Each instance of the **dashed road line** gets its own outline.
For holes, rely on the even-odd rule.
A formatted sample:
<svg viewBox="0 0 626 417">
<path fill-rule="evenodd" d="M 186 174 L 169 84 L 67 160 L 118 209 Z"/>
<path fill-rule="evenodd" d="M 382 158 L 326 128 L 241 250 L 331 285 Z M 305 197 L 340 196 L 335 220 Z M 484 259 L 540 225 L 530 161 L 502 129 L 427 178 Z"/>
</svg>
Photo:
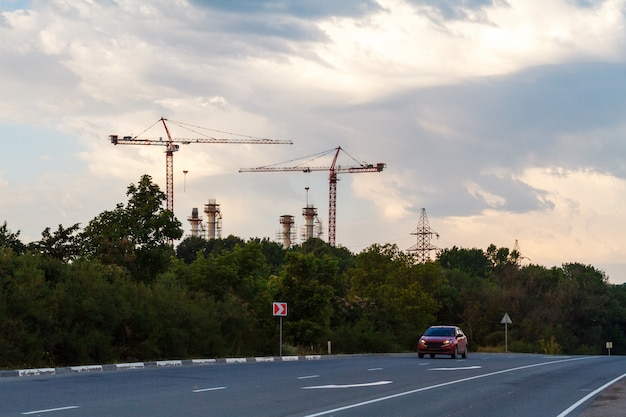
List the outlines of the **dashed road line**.
<svg viewBox="0 0 626 417">
<path fill-rule="evenodd" d="M 20 413 L 23 415 L 27 415 L 40 414 L 45 413 L 62 411 L 80 408 L 77 406 L 65 406 L 67 407 L 62 407 L 46 409 L 31 411 Z"/>
</svg>

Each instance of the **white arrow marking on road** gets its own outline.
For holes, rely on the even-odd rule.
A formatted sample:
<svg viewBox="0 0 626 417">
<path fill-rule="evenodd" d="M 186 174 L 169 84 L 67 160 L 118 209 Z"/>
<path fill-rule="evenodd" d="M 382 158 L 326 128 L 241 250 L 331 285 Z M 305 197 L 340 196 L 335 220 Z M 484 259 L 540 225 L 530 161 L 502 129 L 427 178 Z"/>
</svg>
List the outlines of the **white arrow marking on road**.
<svg viewBox="0 0 626 417">
<path fill-rule="evenodd" d="M 478 369 L 483 368 L 480 366 L 468 366 L 470 367 L 466 367 L 446 368 L 431 368 L 427 370 L 436 371 L 445 371 L 464 370 Z"/>
<path fill-rule="evenodd" d="M 316 386 L 302 387 L 302 389 L 328 389 L 349 388 L 366 387 L 383 385 L 392 383 L 392 381 L 377 381 L 377 382 L 357 384 L 339 385 L 328 385 Z"/>
<path fill-rule="evenodd" d="M 221 390 L 226 389 L 226 387 L 212 387 L 214 388 L 198 389 L 194 390 L 191 392 L 197 393 L 210 391 Z"/>
<path fill-rule="evenodd" d="M 23 415 L 28 415 L 44 413 L 60 411 L 63 411 L 71 409 L 75 409 L 80 408 L 77 406 L 67 406 L 69 407 L 65 407 L 46 409 L 20 413 Z"/>
</svg>

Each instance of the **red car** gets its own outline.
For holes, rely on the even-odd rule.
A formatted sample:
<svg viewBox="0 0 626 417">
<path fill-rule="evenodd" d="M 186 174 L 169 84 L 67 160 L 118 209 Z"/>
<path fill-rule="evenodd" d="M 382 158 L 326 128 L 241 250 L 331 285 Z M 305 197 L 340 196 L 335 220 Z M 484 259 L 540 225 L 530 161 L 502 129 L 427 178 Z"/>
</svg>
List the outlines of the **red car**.
<svg viewBox="0 0 626 417">
<path fill-rule="evenodd" d="M 425 354 L 429 354 L 432 359 L 437 354 L 443 354 L 450 355 L 453 360 L 460 354 L 463 358 L 467 358 L 468 352 L 468 345 L 467 338 L 461 329 L 456 326 L 430 326 L 419 339 L 417 349 L 419 358 L 423 358 Z"/>
</svg>

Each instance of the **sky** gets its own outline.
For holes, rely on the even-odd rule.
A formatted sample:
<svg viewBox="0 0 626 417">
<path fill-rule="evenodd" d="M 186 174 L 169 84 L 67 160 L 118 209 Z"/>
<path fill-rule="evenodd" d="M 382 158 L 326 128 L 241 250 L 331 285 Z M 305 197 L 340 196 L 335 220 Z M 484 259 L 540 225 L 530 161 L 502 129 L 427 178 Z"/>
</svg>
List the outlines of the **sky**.
<svg viewBox="0 0 626 417">
<path fill-rule="evenodd" d="M 551 267 L 575 261 L 604 271 L 612 284 L 626 283 L 626 93 L 626 0 L 270 0 L 0 0 L 0 138 L 0 219 L 26 243 L 39 240 L 43 229 L 80 223 L 82 227 L 99 214 L 127 201 L 126 190 L 146 173 L 165 191 L 165 154 L 162 146 L 114 146 L 107 137 L 112 134 L 157 139 L 166 135 L 159 118 L 198 127 L 190 132 L 173 123 L 168 124 L 173 138 L 195 137 L 209 129 L 211 137 L 250 137 L 293 141 L 293 145 L 223 144 L 194 143 L 182 146 L 173 156 L 175 214 L 189 236 L 191 208 L 202 210 L 211 198 L 220 206 L 223 236 L 277 239 L 282 215 L 294 215 L 297 243 L 304 225 L 302 208 L 314 204 L 323 228 L 328 226 L 329 185 L 327 172 L 240 173 L 238 169 L 280 164 L 291 167 L 301 158 L 342 147 L 336 164 L 386 163 L 383 173 L 340 173 L 337 186 L 336 243 L 357 254 L 373 244 L 396 244 L 403 251 L 417 245 L 416 228 L 425 208 L 435 247 L 486 248 L 491 244 L 512 249 L 517 241 L 525 262 Z M 313 165 L 330 168 L 331 159 L 320 159 Z"/>
</svg>

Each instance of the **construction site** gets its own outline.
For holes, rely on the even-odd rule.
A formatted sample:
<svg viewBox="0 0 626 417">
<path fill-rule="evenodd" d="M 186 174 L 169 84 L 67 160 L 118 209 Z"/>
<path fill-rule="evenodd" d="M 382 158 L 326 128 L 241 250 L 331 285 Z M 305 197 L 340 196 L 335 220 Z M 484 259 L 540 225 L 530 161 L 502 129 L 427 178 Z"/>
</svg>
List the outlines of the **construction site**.
<svg viewBox="0 0 626 417">
<path fill-rule="evenodd" d="M 241 137 L 233 138 L 218 138 L 200 133 L 201 127 L 172 121 L 162 117 L 152 125 L 142 131 L 139 135 L 127 136 L 109 135 L 110 142 L 115 145 L 165 146 L 166 188 L 166 209 L 174 213 L 174 153 L 180 150 L 180 145 L 201 144 L 292 144 L 292 141 L 260 138 L 230 133 Z M 282 163 L 252 168 L 241 168 L 238 172 L 300 172 L 309 173 L 319 171 L 328 172 L 329 184 L 328 243 L 334 247 L 336 240 L 336 224 L 337 178 L 338 174 L 369 173 L 381 173 L 386 165 L 385 163 L 369 164 L 359 162 L 348 154 L 340 147 L 291 161 L 294 165 L 286 166 Z M 192 208 L 191 214 L 187 219 L 191 226 L 190 235 L 210 239 L 221 238 L 222 216 L 220 205 L 212 197 L 204 208 L 205 222 L 197 207 Z M 322 238 L 323 233 L 320 219 L 317 214 L 317 208 L 307 202 L 302 212 L 304 220 L 300 238 L 304 241 L 312 237 Z M 293 214 L 280 215 L 279 221 L 281 228 L 277 235 L 286 249 L 296 242 L 295 222 Z M 175 138 L 171 135 L 168 122 L 203 137 L 183 138 Z M 160 122 L 166 134 L 166 138 L 148 138 L 141 136 Z M 346 166 L 337 164 L 338 157 L 342 152 L 354 160 L 355 164 Z M 315 160 L 332 154 L 332 162 L 326 166 L 312 165 Z M 187 171 L 183 171 L 186 177 Z"/>
<path fill-rule="evenodd" d="M 240 135 L 235 138 L 216 138 L 211 135 L 199 134 L 201 127 L 161 118 L 140 134 L 135 136 L 126 136 L 110 135 L 109 140 L 114 145 L 165 146 L 166 209 L 174 213 L 174 153 L 180 150 L 180 145 L 199 144 L 293 144 L 288 140 L 278 140 Z M 251 168 L 240 168 L 239 173 L 298 172 L 308 173 L 317 172 L 328 172 L 329 190 L 328 194 L 327 241 L 332 247 L 336 245 L 337 209 L 337 183 L 339 174 L 372 173 L 381 173 L 387 165 L 381 162 L 374 164 L 359 162 L 339 146 L 330 150 L 280 163 Z M 293 214 L 278 215 L 279 227 L 274 237 L 286 249 L 299 242 L 303 242 L 311 238 L 324 239 L 323 223 L 318 215 L 318 208 L 308 202 L 308 187 L 306 187 L 307 199 L 301 213 L 303 220 L 299 228 Z M 208 239 L 218 239 L 222 237 L 222 210 L 216 198 L 210 198 L 204 206 L 203 217 L 198 207 L 193 207 L 187 219 L 190 225 L 190 236 Z M 439 234 L 430 229 L 425 209 L 422 209 L 416 230 L 410 234 L 416 236 L 417 243 L 406 250 L 415 253 L 419 262 L 431 261 L 431 253 L 437 254 L 440 249 L 430 243 L 432 238 L 439 238 Z M 184 138 L 174 138 L 170 133 L 168 122 L 197 134 L 202 137 Z M 158 123 L 162 124 L 167 137 L 147 138 L 141 136 Z M 337 162 L 341 153 L 355 161 L 350 165 L 339 165 Z M 317 165 L 316 161 L 329 155 L 332 161 L 326 165 Z M 185 180 L 188 171 L 184 170 Z"/>
</svg>

